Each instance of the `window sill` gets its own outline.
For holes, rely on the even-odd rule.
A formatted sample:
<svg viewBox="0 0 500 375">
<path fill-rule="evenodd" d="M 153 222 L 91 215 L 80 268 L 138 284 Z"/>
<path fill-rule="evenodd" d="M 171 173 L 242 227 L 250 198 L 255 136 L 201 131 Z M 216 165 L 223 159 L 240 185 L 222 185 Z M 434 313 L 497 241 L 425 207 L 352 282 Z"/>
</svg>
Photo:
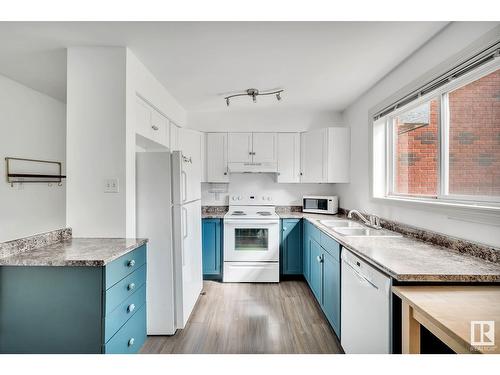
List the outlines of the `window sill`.
<svg viewBox="0 0 500 375">
<path fill-rule="evenodd" d="M 500 213 L 500 206 L 486 203 L 482 204 L 469 203 L 456 201 L 440 201 L 433 199 L 388 196 L 386 197 L 372 197 L 373 200 L 380 203 L 398 203 L 418 207 L 428 206 L 429 207 L 456 210 L 464 212 L 464 211 L 496 214 Z"/>
</svg>

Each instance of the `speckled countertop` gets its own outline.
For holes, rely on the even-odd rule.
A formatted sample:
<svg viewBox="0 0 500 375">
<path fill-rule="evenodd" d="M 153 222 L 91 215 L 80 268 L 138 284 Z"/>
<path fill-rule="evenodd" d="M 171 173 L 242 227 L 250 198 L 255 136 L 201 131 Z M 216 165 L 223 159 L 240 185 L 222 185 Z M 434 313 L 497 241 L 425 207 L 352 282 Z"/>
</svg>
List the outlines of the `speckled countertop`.
<svg viewBox="0 0 500 375">
<path fill-rule="evenodd" d="M 7 257 L 0 258 L 0 266 L 83 266 L 98 267 L 103 266 L 129 252 L 146 243 L 146 239 L 103 238 L 71 238 L 65 240 L 30 250 L 21 252 Z"/>
<path fill-rule="evenodd" d="M 480 282 L 500 282 L 500 263 L 492 263 L 476 257 L 403 236 L 399 237 L 344 237 L 319 222 L 323 219 L 331 219 L 332 215 L 325 215 L 302 213 L 294 213 L 293 218 L 304 218 L 329 235 L 342 245 L 398 281 L 411 282 L 465 282 L 469 281 Z"/>
</svg>

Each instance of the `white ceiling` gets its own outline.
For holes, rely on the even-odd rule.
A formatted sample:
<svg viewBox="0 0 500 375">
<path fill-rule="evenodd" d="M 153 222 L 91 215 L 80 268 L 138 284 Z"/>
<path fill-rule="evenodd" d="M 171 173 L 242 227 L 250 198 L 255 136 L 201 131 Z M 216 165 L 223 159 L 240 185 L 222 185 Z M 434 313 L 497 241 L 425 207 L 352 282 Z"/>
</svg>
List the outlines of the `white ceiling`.
<svg viewBox="0 0 500 375">
<path fill-rule="evenodd" d="M 255 108 L 279 105 L 315 110 L 342 110 L 443 28 L 447 22 L 49 22 L 0 22 L 0 73 L 28 86 L 64 101 L 66 96 L 66 47 L 83 45 L 128 46 L 186 109 L 192 111 L 225 110 L 224 94 L 253 87 L 260 89 L 285 88 L 284 99 L 278 104 L 272 96 L 259 98 L 258 107 L 245 97 L 234 100 L 231 109 L 251 106 Z"/>
</svg>

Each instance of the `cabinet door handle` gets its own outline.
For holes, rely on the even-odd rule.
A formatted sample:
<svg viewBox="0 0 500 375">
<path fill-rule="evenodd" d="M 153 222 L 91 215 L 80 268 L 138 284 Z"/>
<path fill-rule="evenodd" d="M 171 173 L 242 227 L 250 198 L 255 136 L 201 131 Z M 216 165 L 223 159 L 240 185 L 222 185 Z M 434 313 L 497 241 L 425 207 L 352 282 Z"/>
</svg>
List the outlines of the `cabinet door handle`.
<svg viewBox="0 0 500 375">
<path fill-rule="evenodd" d="M 283 227 L 283 231 L 286 231 L 288 229 L 285 227 Z"/>
<path fill-rule="evenodd" d="M 127 289 L 130 290 L 136 289 L 135 288 L 135 283 L 130 283 L 129 285 L 128 283 Z"/>
<path fill-rule="evenodd" d="M 128 342 L 128 346 L 133 346 L 135 341 L 135 340 L 134 338 L 130 338 Z"/>
<path fill-rule="evenodd" d="M 317 258 L 316 258 L 319 263 L 322 263 L 323 260 L 321 256 L 317 256 Z"/>
<path fill-rule="evenodd" d="M 129 313 L 134 311 L 135 309 L 135 303 L 134 305 L 133 303 L 129 305 L 127 309 L 128 314 Z"/>
<path fill-rule="evenodd" d="M 126 264 L 128 265 L 126 266 L 131 267 L 135 266 L 135 260 L 133 259 L 131 260 Z"/>
<path fill-rule="evenodd" d="M 159 130 L 159 127 L 155 125 L 152 125 L 151 128 L 156 131 Z"/>
</svg>

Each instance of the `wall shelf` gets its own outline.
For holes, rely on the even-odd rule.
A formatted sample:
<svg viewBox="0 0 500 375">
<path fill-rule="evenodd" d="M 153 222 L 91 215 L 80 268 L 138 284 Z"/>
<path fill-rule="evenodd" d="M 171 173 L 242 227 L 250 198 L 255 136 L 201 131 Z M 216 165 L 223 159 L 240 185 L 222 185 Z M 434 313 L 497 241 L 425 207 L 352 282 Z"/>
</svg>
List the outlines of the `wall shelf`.
<svg viewBox="0 0 500 375">
<path fill-rule="evenodd" d="M 16 183 L 20 184 L 25 183 L 45 183 L 49 184 L 56 183 L 60 186 L 62 185 L 62 180 L 66 178 L 66 176 L 62 174 L 62 162 L 35 159 L 31 159 L 10 157 L 5 157 L 6 165 L 6 175 L 7 181 L 12 187 Z M 40 169 L 39 173 L 33 172 L 36 169 Z M 17 171 L 13 171 L 14 167 Z"/>
</svg>

